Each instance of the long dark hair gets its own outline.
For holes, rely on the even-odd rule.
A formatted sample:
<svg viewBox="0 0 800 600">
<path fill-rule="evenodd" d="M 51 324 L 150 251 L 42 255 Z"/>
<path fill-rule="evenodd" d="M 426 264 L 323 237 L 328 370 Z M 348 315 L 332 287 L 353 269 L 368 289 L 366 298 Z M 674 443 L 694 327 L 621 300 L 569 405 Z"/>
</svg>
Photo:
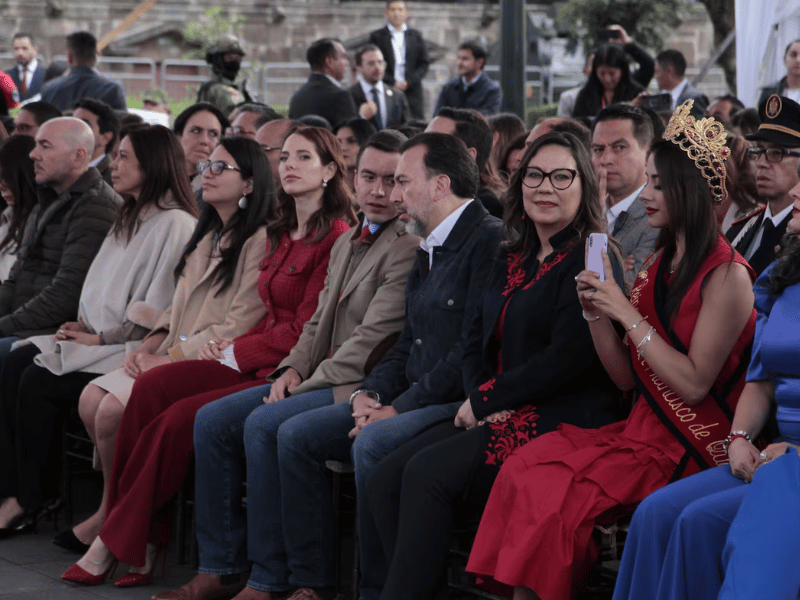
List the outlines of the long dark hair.
<svg viewBox="0 0 800 600">
<path fill-rule="evenodd" d="M 273 185 L 272 173 L 266 155 L 260 145 L 253 140 L 242 136 L 222 137 L 219 143 L 233 157 L 242 179 L 253 178 L 252 192 L 246 196 L 247 200 L 247 208 L 237 210 L 227 223 L 223 223 L 217 211 L 210 205 L 205 205 L 195 229 L 175 270 L 176 276 L 182 273 L 188 256 L 196 249 L 198 242 L 210 232 L 214 232 L 219 239 L 225 239 L 227 243 L 219 248 L 221 259 L 212 274 L 218 287 L 215 295 L 221 294 L 232 284 L 240 255 L 245 242 L 261 227 L 265 225 L 273 216 Z"/>
<path fill-rule="evenodd" d="M 289 131 L 287 139 L 292 135 L 300 135 L 312 143 L 323 165 L 334 163 L 336 170 L 324 189 L 321 208 L 312 214 L 307 225 L 307 230 L 315 233 L 312 243 L 320 242 L 330 231 L 335 219 L 344 218 L 352 224 L 356 219 L 352 206 L 353 196 L 344 182 L 345 168 L 339 141 L 330 131 L 319 127 L 301 126 Z M 277 218 L 268 224 L 267 233 L 270 249 L 268 255 L 273 254 L 279 247 L 282 235 L 297 229 L 298 225 L 294 198 L 280 188 L 278 194 Z"/>
<path fill-rule="evenodd" d="M 171 208 L 165 203 L 168 192 L 172 194 L 172 200 L 178 207 L 194 216 L 198 216 L 198 209 L 189 183 L 183 149 L 177 137 L 166 127 L 159 125 L 140 125 L 129 130 L 125 136 L 129 139 L 143 176 L 142 186 L 138 198 L 126 197 L 112 230 L 117 237 L 124 236 L 128 243 L 139 228 L 141 211 L 152 204 L 162 209 Z"/>
<path fill-rule="evenodd" d="M 778 261 L 774 264 L 769 273 L 769 278 L 766 286 L 769 293 L 772 297 L 776 297 L 783 293 L 786 288 L 800 282 L 800 234 L 795 233 L 785 235 L 783 242 L 783 249 L 779 257 Z"/>
<path fill-rule="evenodd" d="M 33 162 L 29 155 L 35 146 L 35 140 L 28 136 L 13 136 L 0 143 L 0 168 L 2 172 L 2 180 L 12 193 L 15 200 L 13 212 L 8 233 L 0 243 L 0 250 L 14 248 L 18 249 L 21 243 L 25 224 L 37 200 L 34 166 Z"/>
<path fill-rule="evenodd" d="M 526 257 L 539 242 L 534 222 L 525 214 L 523 202 L 522 182 L 529 162 L 544 146 L 559 146 L 568 150 L 576 162 L 581 192 L 581 198 L 579 206 L 571 225 L 581 239 L 587 238 L 590 233 L 604 233 L 607 229 L 606 221 L 603 217 L 599 199 L 599 191 L 588 151 L 583 143 L 575 136 L 569 133 L 548 133 L 536 139 L 523 156 L 519 168 L 512 177 L 507 191 L 503 198 L 504 210 L 503 226 L 505 240 L 501 245 L 510 252 L 522 252 Z"/>
<path fill-rule="evenodd" d="M 587 82 L 577 96 L 573 116 L 595 116 L 601 107 L 597 101 L 603 97 L 604 87 L 597 74 L 598 67 L 603 66 L 621 69 L 621 76 L 614 92 L 612 103 L 629 101 L 636 97 L 643 89 L 640 85 L 633 80 L 631 76 L 629 63 L 624 51 L 616 45 L 603 45 L 596 50 L 594 55 L 591 73 Z"/>
<path fill-rule="evenodd" d="M 677 237 L 680 232 L 684 235 L 685 253 L 675 272 L 673 281 L 666 294 L 665 304 L 667 315 L 674 315 L 688 289 L 719 236 L 718 227 L 714 212 L 713 197 L 707 182 L 700 171 L 684 150 L 671 141 L 659 140 L 653 143 L 650 149 L 664 197 L 670 222 L 667 228 L 662 229 L 656 245 L 664 250 L 662 260 L 670 260 L 675 254 Z"/>
</svg>

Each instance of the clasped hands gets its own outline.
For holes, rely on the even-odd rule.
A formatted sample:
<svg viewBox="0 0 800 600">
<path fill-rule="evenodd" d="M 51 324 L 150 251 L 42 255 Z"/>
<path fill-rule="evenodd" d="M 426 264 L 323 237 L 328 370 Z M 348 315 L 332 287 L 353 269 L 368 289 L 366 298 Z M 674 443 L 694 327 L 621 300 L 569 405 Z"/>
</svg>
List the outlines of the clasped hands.
<svg viewBox="0 0 800 600">
<path fill-rule="evenodd" d="M 352 408 L 353 410 L 352 415 L 355 421 L 355 425 L 348 434 L 351 439 L 356 437 L 359 431 L 371 423 L 395 416 L 399 414 L 395 408 L 390 405 L 384 406 L 378 401 L 364 393 L 360 393 L 353 399 Z"/>
<path fill-rule="evenodd" d="M 770 444 L 761 452 L 750 442 L 743 437 L 736 437 L 728 444 L 728 453 L 732 474 L 748 483 L 752 481 L 755 472 L 759 467 L 784 454 L 789 447 L 799 448 L 798 446 L 784 442 Z"/>
<path fill-rule="evenodd" d="M 98 334 L 89 333 L 88 327 L 81 320 L 74 322 L 67 322 L 61 325 L 54 336 L 55 342 L 64 341 L 71 341 L 80 344 L 89 346 L 96 345 L 103 345 L 102 337 Z"/>
</svg>

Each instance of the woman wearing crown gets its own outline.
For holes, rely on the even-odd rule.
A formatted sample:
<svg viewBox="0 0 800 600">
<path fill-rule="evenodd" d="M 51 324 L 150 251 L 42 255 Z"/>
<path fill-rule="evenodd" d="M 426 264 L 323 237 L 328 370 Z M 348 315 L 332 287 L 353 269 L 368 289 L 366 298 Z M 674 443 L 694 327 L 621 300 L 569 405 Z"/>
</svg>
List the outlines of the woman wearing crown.
<svg viewBox="0 0 800 600">
<path fill-rule="evenodd" d="M 640 396 L 627 420 L 592 431 L 566 425 L 523 446 L 506 461 L 494 485 L 477 534 L 467 569 L 481 578 L 514 587 L 514 599 L 567 600 L 581 590 L 598 551 L 591 534 L 596 524 L 612 522 L 650 494 L 673 480 L 728 461 L 721 444 L 729 432 L 736 400 L 741 392 L 755 326 L 751 269 L 718 232 L 712 205 L 725 199 L 725 130 L 713 119 L 697 120 L 690 116 L 691 100 L 674 113 L 662 140 L 653 144 L 648 159 L 646 187 L 640 197 L 647 207 L 649 225 L 662 229 L 656 253 L 643 265 L 629 301 L 613 284 L 608 257 L 604 255 L 605 282 L 595 272 L 584 270 L 577 277 L 577 289 L 598 355 L 612 379 L 623 390 L 637 389 Z"/>
</svg>

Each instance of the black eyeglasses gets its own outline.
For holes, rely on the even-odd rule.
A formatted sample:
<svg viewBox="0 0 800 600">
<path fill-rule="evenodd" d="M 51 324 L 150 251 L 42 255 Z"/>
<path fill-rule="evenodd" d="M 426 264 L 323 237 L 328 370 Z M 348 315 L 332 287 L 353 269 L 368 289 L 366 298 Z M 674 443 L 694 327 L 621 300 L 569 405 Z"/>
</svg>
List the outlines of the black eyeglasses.
<svg viewBox="0 0 800 600">
<path fill-rule="evenodd" d="M 784 156 L 793 156 L 800 157 L 800 152 L 779 148 L 750 147 L 746 151 L 747 157 L 752 161 L 756 161 L 764 154 L 768 163 L 779 163 L 783 160 Z"/>
<path fill-rule="evenodd" d="M 556 190 L 564 190 L 570 187 L 574 180 L 577 174 L 576 170 L 566 168 L 556 169 L 550 172 L 544 172 L 539 169 L 533 168 L 528 170 L 523 177 L 522 182 L 526 187 L 533 188 L 539 188 L 547 177 L 552 185 Z"/>
<path fill-rule="evenodd" d="M 196 165 L 198 173 L 203 173 L 209 167 L 212 175 L 217 176 L 221 175 L 226 170 L 240 171 L 241 170 L 223 161 L 198 161 Z"/>
</svg>

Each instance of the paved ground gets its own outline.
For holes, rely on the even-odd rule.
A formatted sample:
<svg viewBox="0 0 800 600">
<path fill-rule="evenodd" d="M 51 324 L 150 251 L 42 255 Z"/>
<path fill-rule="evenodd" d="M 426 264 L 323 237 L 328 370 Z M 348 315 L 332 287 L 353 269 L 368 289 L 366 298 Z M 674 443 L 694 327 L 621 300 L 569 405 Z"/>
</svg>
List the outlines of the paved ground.
<svg viewBox="0 0 800 600">
<path fill-rule="evenodd" d="M 154 593 L 182 585 L 194 575 L 189 567 L 175 564 L 176 555 L 174 549 L 168 554 L 165 576 L 160 578 L 160 565 L 156 572 L 157 578 L 153 585 L 136 588 L 116 588 L 110 580 L 104 585 L 90 587 L 80 586 L 62 581 L 60 576 L 78 557 L 52 544 L 51 539 L 54 532 L 52 521 L 41 524 L 39 534 L 19 536 L 0 541 L 0 600 L 68 600 L 104 598 L 110 600 L 149 600 Z M 117 569 L 116 578 L 125 571 L 121 565 Z"/>
</svg>

